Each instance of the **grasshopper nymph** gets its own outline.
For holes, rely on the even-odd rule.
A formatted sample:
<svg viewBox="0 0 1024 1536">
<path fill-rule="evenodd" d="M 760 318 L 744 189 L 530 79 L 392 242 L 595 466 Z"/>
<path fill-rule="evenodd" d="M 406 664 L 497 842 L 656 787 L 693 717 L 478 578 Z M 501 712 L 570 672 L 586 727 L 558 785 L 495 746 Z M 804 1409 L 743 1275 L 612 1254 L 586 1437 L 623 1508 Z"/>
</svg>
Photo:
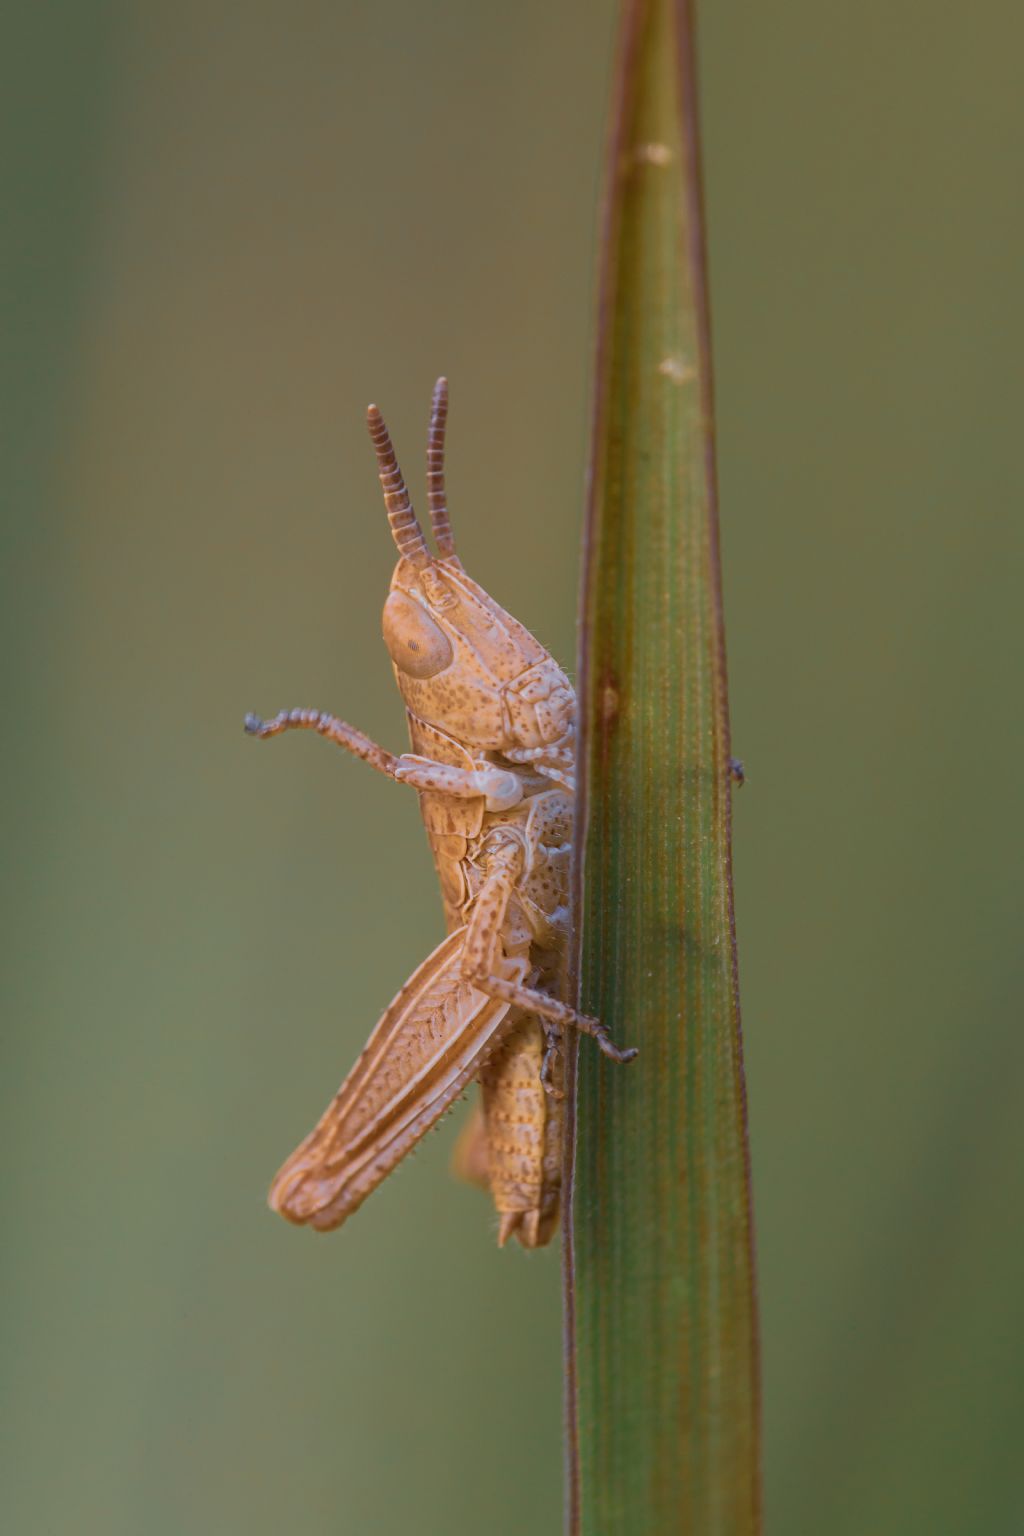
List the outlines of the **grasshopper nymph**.
<svg viewBox="0 0 1024 1536">
<path fill-rule="evenodd" d="M 464 1171 L 489 1186 L 499 1217 L 499 1244 L 513 1233 L 526 1248 L 548 1243 L 557 1223 L 561 1177 L 563 1032 L 571 1027 L 591 1035 L 607 1057 L 625 1063 L 637 1053 L 617 1047 L 600 1021 L 578 1013 L 566 1000 L 565 967 L 574 786 L 575 695 L 566 676 L 534 637 L 467 576 L 455 551 L 444 485 L 444 442 L 448 406 L 447 381 L 441 378 L 434 389 L 427 453 L 428 505 L 437 554 L 431 554 L 413 509 L 383 418 L 372 404 L 367 414 L 391 531 L 399 556 L 383 612 L 383 635 L 406 707 L 412 752 L 396 757 L 347 724 L 319 710 L 295 709 L 265 721 L 248 715 L 245 730 L 265 738 L 293 729 L 313 729 L 398 782 L 416 788 L 441 887 L 449 934 L 396 995 L 324 1116 L 275 1176 L 269 1204 L 289 1220 L 323 1230 L 339 1227 L 475 1078 L 482 1086 L 482 1112 L 465 1131 L 458 1159 Z"/>
</svg>

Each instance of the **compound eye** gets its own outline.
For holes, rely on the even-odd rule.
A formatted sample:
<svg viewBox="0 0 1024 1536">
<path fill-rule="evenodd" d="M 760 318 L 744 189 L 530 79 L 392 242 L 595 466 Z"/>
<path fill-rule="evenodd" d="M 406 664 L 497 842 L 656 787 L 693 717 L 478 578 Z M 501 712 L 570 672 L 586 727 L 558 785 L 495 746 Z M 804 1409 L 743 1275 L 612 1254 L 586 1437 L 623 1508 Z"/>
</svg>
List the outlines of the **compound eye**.
<svg viewBox="0 0 1024 1536">
<path fill-rule="evenodd" d="M 383 637 L 395 665 L 404 673 L 418 679 L 431 678 L 449 666 L 453 654 L 450 640 L 421 605 L 402 591 L 395 590 L 390 593 L 383 610 Z"/>
</svg>

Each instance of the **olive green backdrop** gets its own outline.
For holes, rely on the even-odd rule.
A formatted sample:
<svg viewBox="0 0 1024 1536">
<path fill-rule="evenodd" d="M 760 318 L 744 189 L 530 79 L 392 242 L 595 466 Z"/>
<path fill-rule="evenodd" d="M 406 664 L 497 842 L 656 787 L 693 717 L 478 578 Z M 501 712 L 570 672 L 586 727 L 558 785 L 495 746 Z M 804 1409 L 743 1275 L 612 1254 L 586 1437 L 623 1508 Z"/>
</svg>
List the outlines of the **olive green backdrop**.
<svg viewBox="0 0 1024 1536">
<path fill-rule="evenodd" d="M 496 1252 L 488 1203 L 447 1179 L 451 1122 L 334 1238 L 293 1231 L 264 1209 L 267 1180 L 334 1091 L 383 1004 L 441 933 L 441 912 L 413 798 L 310 738 L 256 745 L 240 730 L 244 710 L 317 703 L 398 748 L 403 725 L 377 623 L 393 559 L 361 417 L 370 397 L 385 408 L 416 491 L 432 378 L 451 375 L 450 486 L 461 547 L 471 571 L 571 663 L 587 411 L 594 230 L 613 15 L 612 2 L 246 3 L 9 5 L 4 49 L 3 790 L 3 1528 L 21 1536 L 244 1536 L 558 1532 L 560 1523 L 559 1256 Z M 1020 965 L 1021 192 L 1020 9 L 1007 1 L 770 6 L 707 0 L 700 30 L 734 738 L 750 778 L 736 805 L 738 900 L 763 1310 L 769 1532 L 840 1536 L 1003 1532 L 1022 1527 L 1024 1050 Z"/>
</svg>

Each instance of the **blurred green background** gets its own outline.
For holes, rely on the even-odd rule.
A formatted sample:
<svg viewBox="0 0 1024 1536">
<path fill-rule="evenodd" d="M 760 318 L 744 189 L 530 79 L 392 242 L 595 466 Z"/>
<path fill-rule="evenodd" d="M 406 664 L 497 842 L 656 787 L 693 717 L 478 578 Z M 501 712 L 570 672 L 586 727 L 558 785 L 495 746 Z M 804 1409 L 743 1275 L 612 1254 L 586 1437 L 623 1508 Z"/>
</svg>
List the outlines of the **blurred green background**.
<svg viewBox="0 0 1024 1536">
<path fill-rule="evenodd" d="M 362 416 L 368 398 L 382 403 L 416 492 L 433 377 L 451 377 L 450 488 L 462 551 L 470 570 L 571 665 L 587 419 L 596 209 L 613 21 L 611 0 L 541 3 L 104 3 L 6 6 L 4 78 L 3 639 L 5 686 L 2 1507 L 4 1530 L 20 1533 L 553 1533 L 561 1527 L 558 1253 L 497 1252 L 488 1203 L 447 1178 L 451 1122 L 333 1239 L 291 1230 L 263 1207 L 268 1178 L 327 1101 L 387 999 L 441 933 L 439 902 L 413 799 L 310 738 L 255 745 L 240 730 L 244 710 L 317 703 L 399 749 L 404 727 L 378 625 L 392 560 Z M 701 59 L 734 739 L 750 778 L 736 805 L 738 907 L 763 1311 L 768 1530 L 775 1533 L 970 1533 L 1023 1529 L 1024 1289 L 1020 860 L 1021 299 L 1024 18 L 1007 0 L 966 7 L 880 0 L 849 7 L 702 4 Z"/>
</svg>

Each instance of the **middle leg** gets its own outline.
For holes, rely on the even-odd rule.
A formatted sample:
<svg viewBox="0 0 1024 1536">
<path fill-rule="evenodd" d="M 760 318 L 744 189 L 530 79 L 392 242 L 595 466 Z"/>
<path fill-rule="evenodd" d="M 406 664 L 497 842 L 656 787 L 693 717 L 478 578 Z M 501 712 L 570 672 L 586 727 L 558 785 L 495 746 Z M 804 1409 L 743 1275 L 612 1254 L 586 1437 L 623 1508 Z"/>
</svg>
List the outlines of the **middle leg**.
<svg viewBox="0 0 1024 1536">
<path fill-rule="evenodd" d="M 509 1003 L 563 1028 L 570 1027 L 594 1037 L 603 1054 L 619 1063 L 630 1062 L 637 1054 L 636 1048 L 622 1048 L 616 1045 L 601 1022 L 538 990 L 497 975 L 503 928 L 515 881 L 522 867 L 522 852 L 518 845 L 510 842 L 500 845 L 490 857 L 487 876 L 476 899 L 469 922 L 463 951 L 462 974 L 485 994 Z"/>
</svg>

